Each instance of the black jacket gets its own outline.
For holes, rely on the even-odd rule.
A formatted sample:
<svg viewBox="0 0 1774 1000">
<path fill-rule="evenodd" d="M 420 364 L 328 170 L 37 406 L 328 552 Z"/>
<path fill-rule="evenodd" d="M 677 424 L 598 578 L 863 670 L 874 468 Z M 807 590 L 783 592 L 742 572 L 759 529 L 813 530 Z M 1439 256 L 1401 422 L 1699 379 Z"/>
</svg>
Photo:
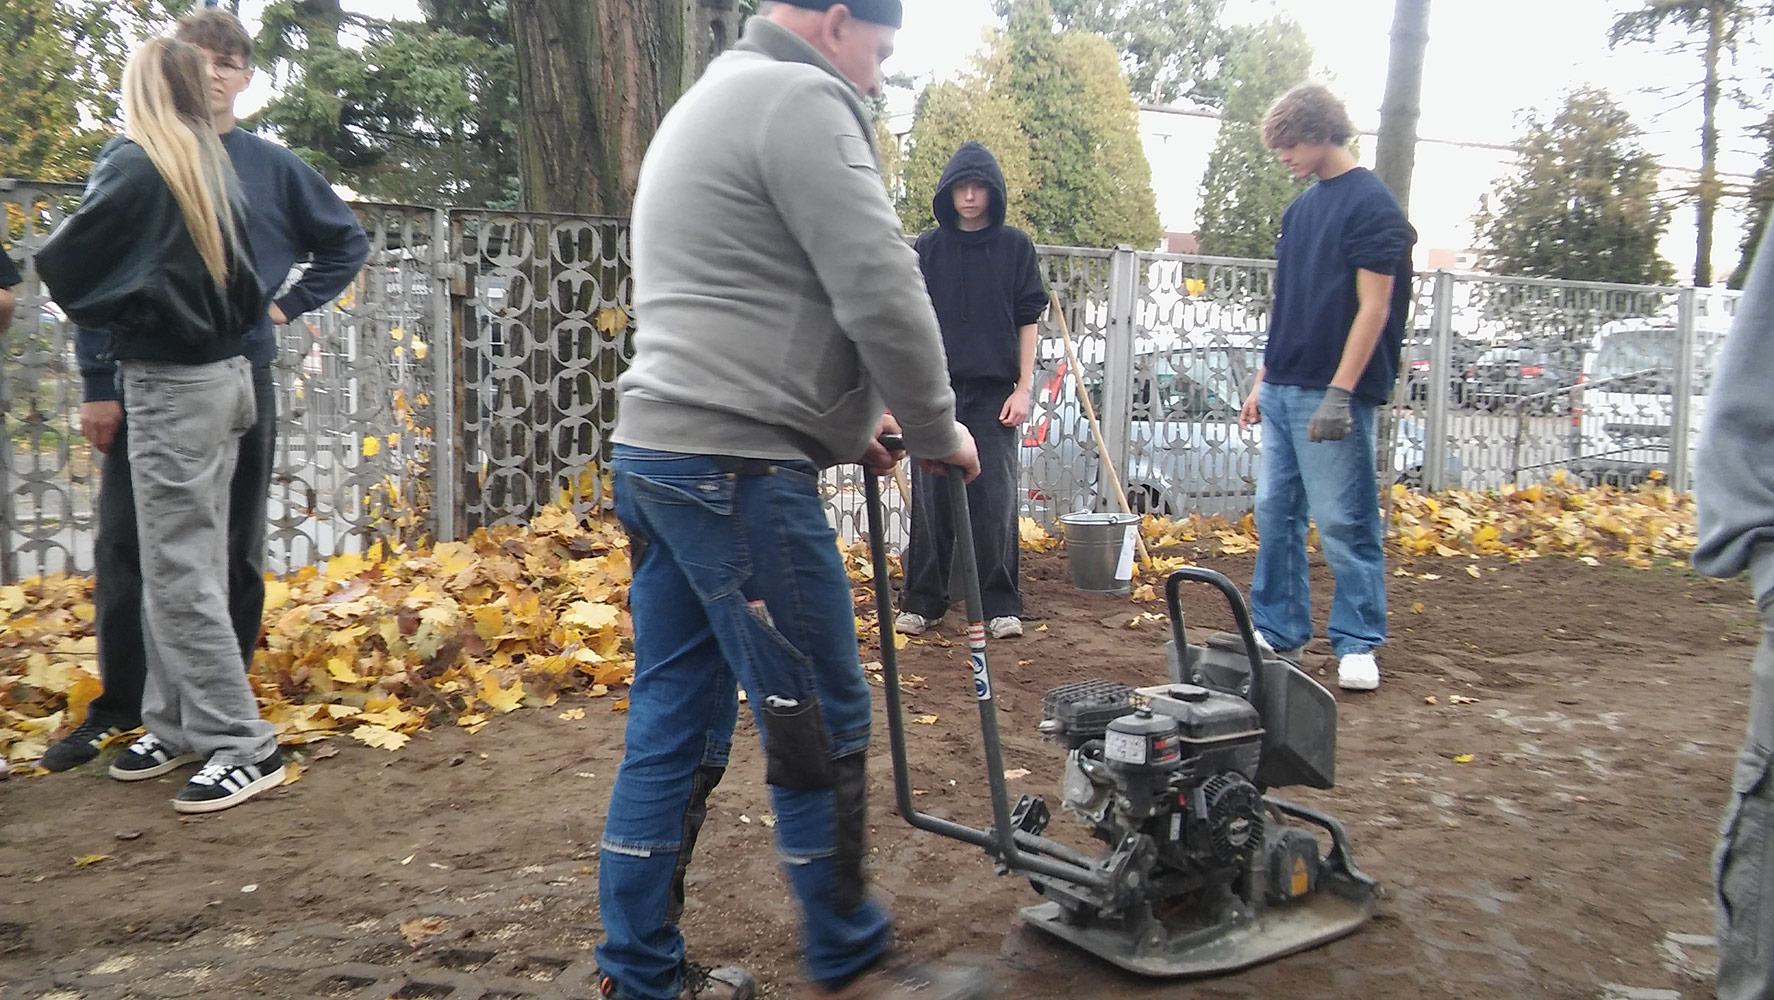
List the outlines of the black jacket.
<svg viewBox="0 0 1774 1000">
<path fill-rule="evenodd" d="M 195 245 L 175 197 L 141 146 L 129 141 L 112 141 L 95 163 L 79 208 L 59 225 L 35 255 L 36 265 L 55 302 L 81 327 L 109 327 L 113 333 L 111 351 L 114 358 L 200 364 L 242 355 L 245 335 L 268 307 L 245 232 L 246 202 L 237 187 L 229 191 L 240 233 L 229 242 L 229 274 L 225 289 L 216 285 Z"/>
<path fill-rule="evenodd" d="M 1021 230 L 1005 225 L 1007 195 L 1002 171 L 992 154 L 976 141 L 960 146 L 945 170 L 931 205 L 940 227 L 921 234 L 915 243 L 926 285 L 940 323 L 952 382 L 981 379 L 1004 382 L 1006 390 L 1020 378 L 1019 328 L 1038 321 L 1048 302 L 1033 241 Z M 986 229 L 962 231 L 951 193 L 955 185 L 966 179 L 982 180 L 991 191 Z"/>
</svg>

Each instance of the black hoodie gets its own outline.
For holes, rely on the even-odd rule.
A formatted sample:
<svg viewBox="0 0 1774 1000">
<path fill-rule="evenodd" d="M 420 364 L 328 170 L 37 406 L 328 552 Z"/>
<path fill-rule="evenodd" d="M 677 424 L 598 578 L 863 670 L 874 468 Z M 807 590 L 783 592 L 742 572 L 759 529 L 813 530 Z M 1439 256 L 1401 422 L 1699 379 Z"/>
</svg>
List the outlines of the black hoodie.
<svg viewBox="0 0 1774 1000">
<path fill-rule="evenodd" d="M 1037 321 L 1048 304 L 1033 240 L 1019 229 L 1005 225 L 1007 197 L 1003 174 L 993 155 L 979 142 L 967 142 L 957 150 L 942 175 L 932 206 L 940 227 L 922 233 L 915 243 L 928 292 L 939 318 L 952 383 L 978 379 L 1002 382 L 1006 391 L 1020 379 L 1019 328 Z M 974 231 L 961 230 L 951 191 L 959 182 L 970 179 L 983 181 L 991 191 L 987 227 Z"/>
</svg>

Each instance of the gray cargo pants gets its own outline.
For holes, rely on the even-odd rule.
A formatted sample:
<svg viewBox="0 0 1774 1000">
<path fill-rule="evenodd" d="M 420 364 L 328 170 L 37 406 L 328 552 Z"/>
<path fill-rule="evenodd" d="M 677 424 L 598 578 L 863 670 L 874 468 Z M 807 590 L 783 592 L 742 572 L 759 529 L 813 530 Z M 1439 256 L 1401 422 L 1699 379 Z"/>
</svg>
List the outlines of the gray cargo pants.
<svg viewBox="0 0 1774 1000">
<path fill-rule="evenodd" d="M 125 361 L 120 364 L 129 426 L 128 446 L 142 569 L 142 627 L 148 670 L 143 699 L 143 724 L 175 753 L 194 752 L 217 765 L 253 764 L 267 757 L 276 745 L 273 727 L 262 720 L 245 674 L 230 618 L 227 550 L 230 483 L 237 460 L 240 437 L 257 419 L 250 365 L 243 357 L 202 365 Z"/>
<path fill-rule="evenodd" d="M 1770 755 L 1774 748 L 1774 601 L 1773 597 L 1761 607 L 1764 635 L 1753 662 L 1750 714 L 1745 742 L 1737 761 L 1732 780 L 1732 798 L 1721 826 L 1721 837 L 1713 860 L 1717 892 L 1717 933 L 1720 955 L 1717 983 L 1718 1000 L 1774 1000 L 1774 779 L 1769 776 Z"/>
</svg>

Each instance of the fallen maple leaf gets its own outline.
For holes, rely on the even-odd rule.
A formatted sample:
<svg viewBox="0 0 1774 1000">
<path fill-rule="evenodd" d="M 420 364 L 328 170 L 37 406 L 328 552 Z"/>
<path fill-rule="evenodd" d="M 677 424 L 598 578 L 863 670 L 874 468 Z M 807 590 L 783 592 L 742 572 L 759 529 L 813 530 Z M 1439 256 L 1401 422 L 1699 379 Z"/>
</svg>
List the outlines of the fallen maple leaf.
<svg viewBox="0 0 1774 1000">
<path fill-rule="evenodd" d="M 349 735 L 371 747 L 393 751 L 401 749 L 410 741 L 410 737 L 381 726 L 367 725 L 351 729 Z"/>
<path fill-rule="evenodd" d="M 1022 516 L 1019 520 L 1019 531 L 1020 547 L 1026 551 L 1043 552 L 1054 550 L 1059 544 L 1046 529 L 1030 517 Z"/>
<path fill-rule="evenodd" d="M 579 626 L 594 631 L 609 628 L 615 625 L 619 616 L 618 609 L 611 605 L 582 600 L 573 602 L 561 619 L 563 624 Z"/>
<path fill-rule="evenodd" d="M 500 713 L 507 713 L 513 711 L 522 705 L 524 697 L 524 687 L 521 679 L 514 679 L 509 686 L 501 686 L 496 679 L 487 676 L 476 691 L 476 697 Z"/>
<path fill-rule="evenodd" d="M 417 948 L 426 941 L 446 934 L 450 925 L 443 917 L 429 916 L 410 919 L 399 924 L 400 933 L 410 946 Z"/>
</svg>

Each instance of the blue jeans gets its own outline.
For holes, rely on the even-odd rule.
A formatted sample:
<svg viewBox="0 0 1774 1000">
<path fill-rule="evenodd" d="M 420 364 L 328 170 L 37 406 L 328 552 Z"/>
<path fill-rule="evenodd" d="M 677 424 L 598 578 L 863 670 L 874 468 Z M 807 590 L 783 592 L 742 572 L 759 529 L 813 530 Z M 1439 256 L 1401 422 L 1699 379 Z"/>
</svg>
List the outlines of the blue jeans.
<svg viewBox="0 0 1774 1000">
<path fill-rule="evenodd" d="M 1387 634 L 1386 589 L 1382 529 L 1377 494 L 1375 406 L 1359 399 L 1352 400 L 1353 430 L 1343 441 L 1309 442 L 1307 424 L 1324 397 L 1324 390 L 1264 383 L 1259 396 L 1263 433 L 1255 516 L 1260 541 L 1251 592 L 1254 625 L 1275 649 L 1297 649 L 1313 638 L 1307 551 L 1308 517 L 1317 523 L 1320 545 L 1334 576 L 1335 590 L 1327 629 L 1336 656 L 1368 652 L 1384 643 Z"/>
<path fill-rule="evenodd" d="M 629 697 L 625 755 L 614 785 L 601 847 L 599 899 L 606 939 L 596 950 L 600 973 L 614 980 L 619 996 L 648 1000 L 675 998 L 680 991 L 684 944 L 678 928 L 684 877 L 711 791 L 727 764 L 738 709 L 737 686 L 745 689 L 763 741 L 779 851 L 802 914 L 805 964 L 813 981 L 839 984 L 878 959 L 891 942 L 891 916 L 867 894 L 863 868 L 870 694 L 859 660 L 850 586 L 817 490 L 817 469 L 806 461 L 773 464 L 760 474 L 734 474 L 713 458 L 617 446 L 613 464 L 617 514 L 629 535 L 634 566 L 629 598 L 635 627 L 636 674 Z"/>
</svg>

